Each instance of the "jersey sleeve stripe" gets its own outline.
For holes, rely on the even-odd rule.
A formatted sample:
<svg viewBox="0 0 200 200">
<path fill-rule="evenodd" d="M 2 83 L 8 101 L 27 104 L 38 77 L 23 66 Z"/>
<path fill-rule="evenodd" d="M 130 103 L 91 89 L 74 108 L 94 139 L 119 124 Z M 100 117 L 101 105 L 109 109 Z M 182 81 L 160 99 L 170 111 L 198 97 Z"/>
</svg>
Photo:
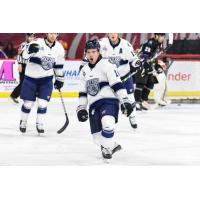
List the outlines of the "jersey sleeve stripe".
<svg viewBox="0 0 200 200">
<path fill-rule="evenodd" d="M 101 89 L 106 86 L 109 86 L 109 82 L 105 82 L 107 81 L 103 82 L 100 82 L 99 85 L 100 89 Z"/>
<path fill-rule="evenodd" d="M 120 91 L 118 90 L 124 89 L 124 87 L 122 83 L 120 82 L 119 82 L 115 84 L 110 87 L 114 90 L 114 92 Z"/>
<path fill-rule="evenodd" d="M 57 69 L 62 69 L 64 65 L 59 64 L 61 65 L 54 65 L 54 68 Z"/>
<path fill-rule="evenodd" d="M 38 57 L 31 57 L 29 60 L 29 62 L 35 63 L 36 64 L 41 65 L 41 59 Z"/>
<path fill-rule="evenodd" d="M 119 65 L 124 65 L 128 63 L 128 60 L 123 60 L 121 59 L 119 63 Z"/>
<path fill-rule="evenodd" d="M 87 93 L 83 92 L 79 92 L 79 97 L 87 97 Z"/>
</svg>

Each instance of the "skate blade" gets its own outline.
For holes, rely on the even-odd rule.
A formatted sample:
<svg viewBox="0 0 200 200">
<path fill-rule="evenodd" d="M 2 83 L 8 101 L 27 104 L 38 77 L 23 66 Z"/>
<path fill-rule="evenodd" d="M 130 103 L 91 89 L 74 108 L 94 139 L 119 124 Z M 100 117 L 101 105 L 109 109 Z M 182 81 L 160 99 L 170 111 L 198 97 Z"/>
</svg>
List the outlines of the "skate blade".
<svg viewBox="0 0 200 200">
<path fill-rule="evenodd" d="M 48 135 L 45 133 L 38 133 L 38 136 L 41 137 L 46 137 Z"/>
<path fill-rule="evenodd" d="M 102 158 L 103 162 L 103 163 L 108 164 L 110 164 L 111 160 L 111 159 Z"/>
<path fill-rule="evenodd" d="M 95 157 L 98 158 L 96 159 L 102 161 L 104 165 L 105 164 L 110 164 L 110 163 L 112 159 L 106 159 L 101 156 Z"/>
</svg>

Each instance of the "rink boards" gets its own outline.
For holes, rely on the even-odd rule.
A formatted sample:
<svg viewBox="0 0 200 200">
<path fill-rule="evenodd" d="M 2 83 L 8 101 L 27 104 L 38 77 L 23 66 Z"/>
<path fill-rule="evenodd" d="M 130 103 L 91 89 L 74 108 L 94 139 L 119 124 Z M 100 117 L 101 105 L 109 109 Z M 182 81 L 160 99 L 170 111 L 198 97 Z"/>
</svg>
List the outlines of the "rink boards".
<svg viewBox="0 0 200 200">
<path fill-rule="evenodd" d="M 168 92 L 168 96 L 172 98 L 185 97 L 185 98 L 200 97 L 200 60 L 190 61 L 192 60 L 186 60 L 182 61 L 178 60 L 173 62 L 169 69 L 167 77 Z M 18 83 L 19 76 L 18 73 L 18 64 L 16 60 L 12 59 L 8 59 L 6 60 L 0 60 L 0 98 L 5 98 L 9 96 L 11 91 L 15 88 Z M 65 84 L 62 90 L 64 97 L 78 97 L 79 72 L 79 67 L 82 61 L 78 60 L 66 60 L 64 67 L 65 80 Z M 60 95 L 54 90 L 52 97 L 57 97 Z M 150 95 L 153 96 L 153 91 Z"/>
</svg>

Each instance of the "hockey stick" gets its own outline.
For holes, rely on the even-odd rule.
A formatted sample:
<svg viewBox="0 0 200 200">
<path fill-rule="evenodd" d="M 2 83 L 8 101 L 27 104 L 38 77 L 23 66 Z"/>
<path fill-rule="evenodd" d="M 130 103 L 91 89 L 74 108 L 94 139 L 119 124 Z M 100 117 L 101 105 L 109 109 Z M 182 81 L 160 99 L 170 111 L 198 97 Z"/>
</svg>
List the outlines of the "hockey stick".
<svg viewBox="0 0 200 200">
<path fill-rule="evenodd" d="M 58 134 L 62 133 L 67 127 L 69 123 L 68 115 L 67 114 L 66 109 L 63 98 L 61 90 L 59 88 L 59 92 L 62 105 L 66 119 L 65 123 L 62 128 L 57 131 Z"/>
</svg>

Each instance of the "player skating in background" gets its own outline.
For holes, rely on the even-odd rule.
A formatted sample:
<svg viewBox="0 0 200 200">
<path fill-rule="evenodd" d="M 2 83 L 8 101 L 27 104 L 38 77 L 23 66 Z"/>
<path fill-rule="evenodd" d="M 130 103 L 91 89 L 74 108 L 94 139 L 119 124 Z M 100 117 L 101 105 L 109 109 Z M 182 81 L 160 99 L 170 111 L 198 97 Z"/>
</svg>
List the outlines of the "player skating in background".
<svg viewBox="0 0 200 200">
<path fill-rule="evenodd" d="M 120 76 L 121 80 L 123 80 L 130 75 L 130 68 L 133 68 L 132 64 L 134 59 L 135 59 L 135 56 L 132 45 L 126 40 L 119 37 L 119 34 L 115 33 L 109 33 L 107 37 L 100 39 L 101 53 L 104 58 L 108 58 L 110 62 L 116 65 L 117 67 L 118 72 Z M 135 104 L 133 80 L 131 76 L 130 78 L 123 82 L 123 83 L 127 91 L 130 100 L 132 101 L 133 111 L 129 117 L 129 118 L 130 123 L 133 129 L 137 128 L 137 124 L 135 114 Z"/>
<path fill-rule="evenodd" d="M 19 48 L 18 51 L 17 59 L 18 63 L 19 79 L 19 83 L 15 88 L 12 93 L 11 92 L 10 98 L 13 102 L 18 104 L 19 102 L 17 98 L 20 96 L 20 92 L 23 80 L 24 80 L 25 71 L 27 60 L 28 59 L 24 59 L 22 55 L 23 52 L 29 44 L 31 42 L 35 39 L 35 34 L 33 33 L 27 33 L 25 37 L 25 42 L 22 43 Z"/>
<path fill-rule="evenodd" d="M 47 33 L 45 38 L 40 38 L 35 41 L 31 42 L 27 48 L 23 52 L 23 58 L 28 60 L 26 68 L 24 80 L 22 85 L 20 97 L 24 102 L 21 109 L 20 130 L 22 132 L 26 132 L 28 116 L 37 98 L 38 107 L 37 111 L 36 128 L 39 135 L 45 135 L 44 128 L 43 124 L 45 115 L 47 111 L 47 105 L 50 100 L 53 88 L 53 84 L 52 80 L 55 73 L 55 81 L 54 85 L 55 89 L 61 89 L 64 83 L 63 69 L 64 61 L 64 50 L 62 46 L 57 40 L 58 34 L 56 33 Z"/>
<path fill-rule="evenodd" d="M 137 71 L 135 75 L 136 86 L 135 91 L 136 109 L 139 110 L 148 110 L 150 107 L 147 101 L 148 101 L 148 97 L 150 93 L 150 91 L 154 88 L 154 84 L 159 82 L 158 81 L 156 77 L 157 74 L 163 73 L 163 69 L 157 61 L 157 58 L 151 60 L 154 56 L 161 51 L 163 47 L 163 43 L 165 39 L 165 33 L 155 33 L 153 38 L 149 39 L 146 43 L 143 44 L 140 51 L 139 52 L 139 56 L 143 63 L 143 68 Z M 150 60 L 152 61 L 150 63 L 149 60 Z"/>
<path fill-rule="evenodd" d="M 121 103 L 122 114 L 123 112 L 127 117 L 132 113 L 133 109 L 132 105 L 128 98 L 128 95 L 121 81 L 119 74 L 115 65 L 109 62 L 109 60 L 101 57 L 100 50 L 100 43 L 96 40 L 91 40 L 86 43 L 85 49 L 86 57 L 88 61 L 82 68 L 80 72 L 79 105 L 77 108 L 77 116 L 80 122 L 85 122 L 88 118 L 87 106 L 89 105 L 89 116 L 91 132 L 93 137 L 94 143 L 101 147 L 102 154 L 103 158 L 110 159 L 112 158 L 112 154 L 121 149 L 121 146 L 115 143 L 114 138 L 114 127 L 118 120 L 119 104 L 119 100 Z"/>
</svg>

